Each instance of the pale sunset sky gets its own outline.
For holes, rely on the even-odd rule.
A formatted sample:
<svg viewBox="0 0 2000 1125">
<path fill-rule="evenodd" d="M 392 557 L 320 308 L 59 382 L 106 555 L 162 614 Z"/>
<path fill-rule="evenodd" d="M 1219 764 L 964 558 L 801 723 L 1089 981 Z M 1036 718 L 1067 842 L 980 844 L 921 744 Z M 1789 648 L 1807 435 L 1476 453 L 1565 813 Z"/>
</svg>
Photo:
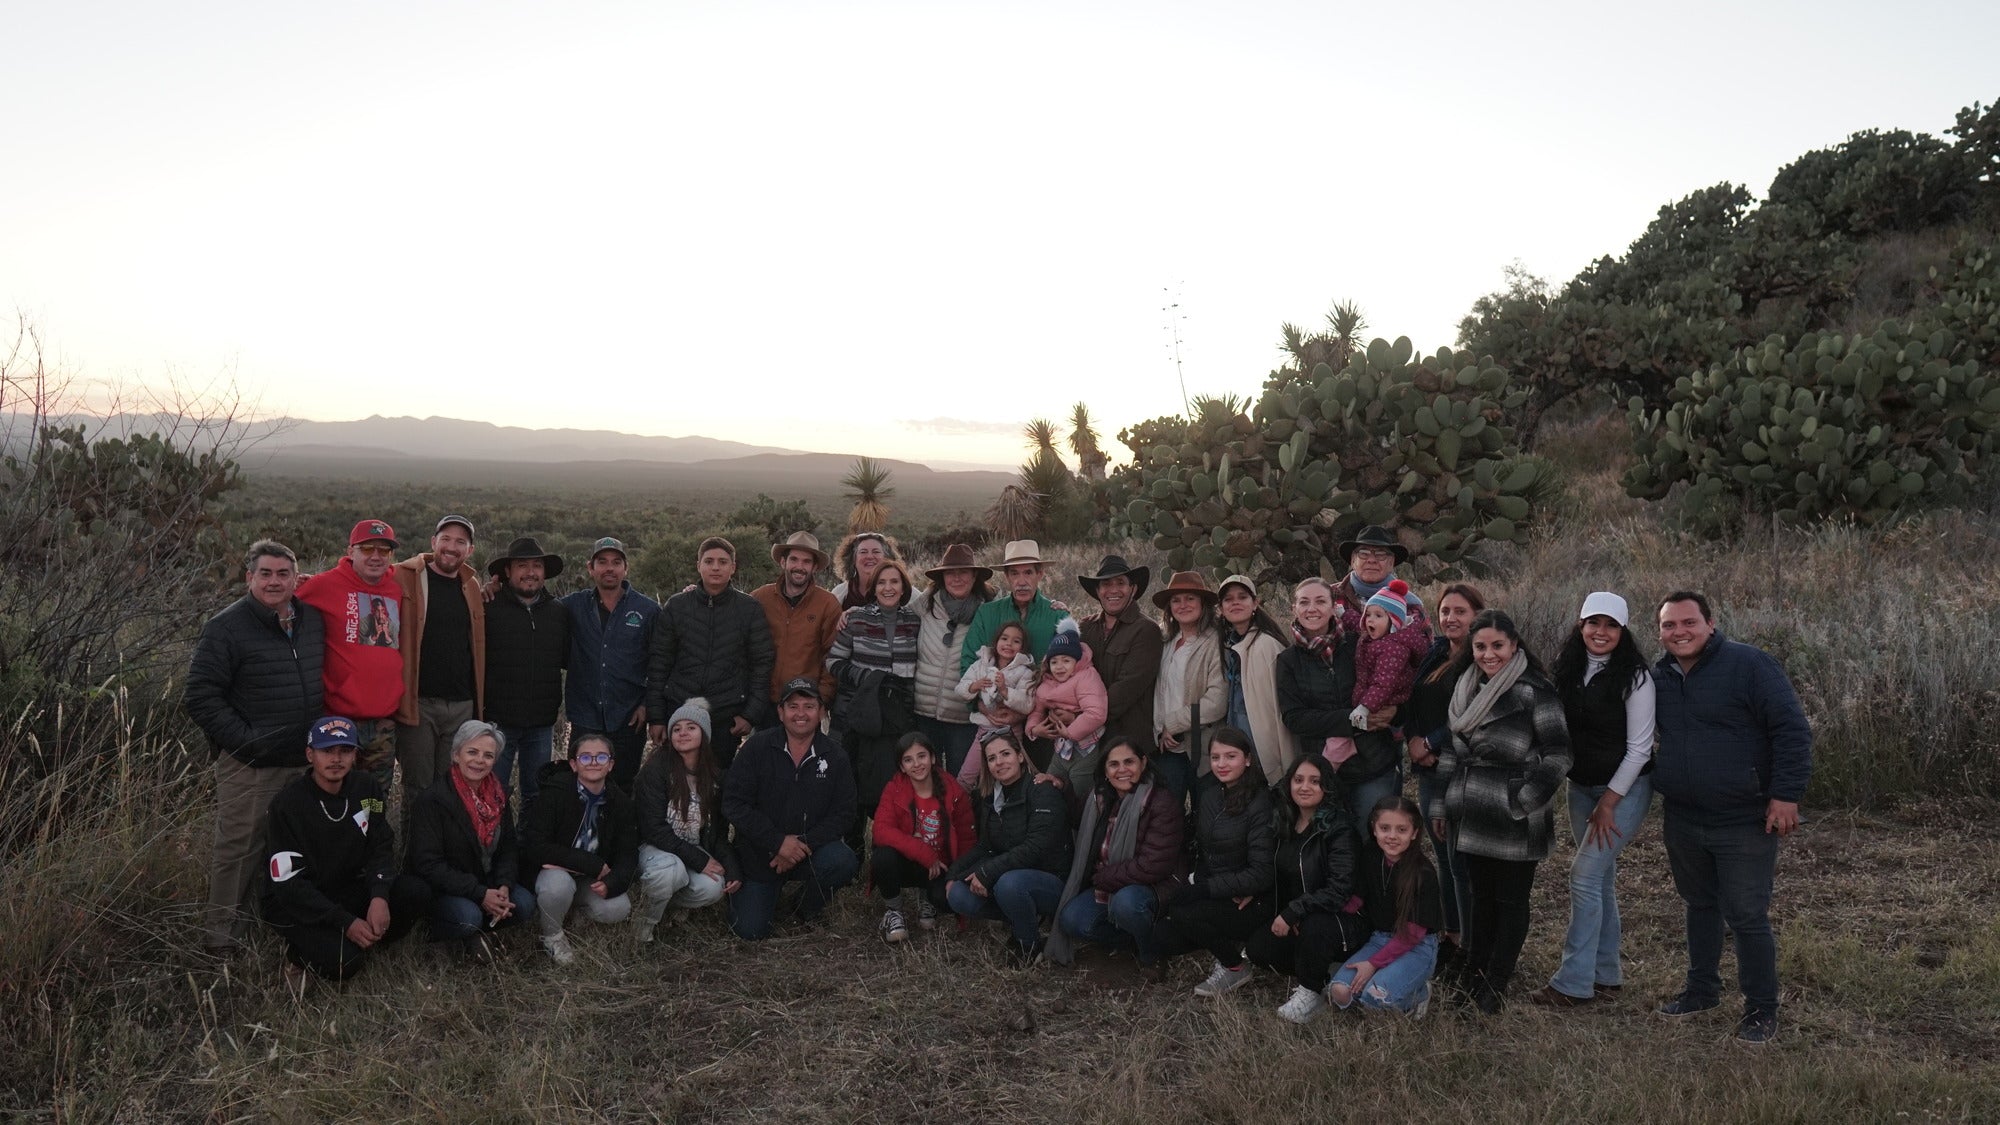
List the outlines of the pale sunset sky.
<svg viewBox="0 0 2000 1125">
<path fill-rule="evenodd" d="M 719 437 L 795 448 L 953 462 L 1018 463 L 1022 422 L 1088 401 L 1110 446 L 1120 425 L 1182 408 L 1165 306 L 1175 301 L 1187 390 L 1253 394 L 1277 361 L 1280 322 L 1317 325 L 1333 300 L 1357 300 L 1376 334 L 1436 349 L 1511 260 L 1559 282 L 1597 256 L 1622 252 L 1662 204 L 1724 179 L 1762 191 L 1781 164 L 1867 127 L 1942 133 L 1959 107 L 2000 96 L 2000 3 L 1372 4 L 1248 2 L 384 3 L 0 3 L 0 93 L 10 132 L 0 202 L 0 319 L 27 318 L 61 366 L 87 385 L 235 387 L 262 412 L 332 421 L 384 414 Z"/>
</svg>

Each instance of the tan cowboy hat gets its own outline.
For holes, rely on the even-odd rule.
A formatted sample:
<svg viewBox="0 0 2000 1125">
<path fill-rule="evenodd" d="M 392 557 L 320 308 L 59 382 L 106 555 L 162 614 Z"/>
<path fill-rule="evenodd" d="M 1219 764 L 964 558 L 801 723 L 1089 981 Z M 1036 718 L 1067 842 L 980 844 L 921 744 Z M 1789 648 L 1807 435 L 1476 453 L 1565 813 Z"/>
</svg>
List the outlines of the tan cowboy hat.
<svg viewBox="0 0 2000 1125">
<path fill-rule="evenodd" d="M 1043 563 L 1038 543 L 1030 538 L 1006 542 L 1001 568 L 1016 565 L 1039 565 Z"/>
<path fill-rule="evenodd" d="M 1168 584 L 1153 594 L 1152 601 L 1161 611 L 1166 611 L 1173 595 L 1180 593 L 1191 593 L 1199 596 L 1212 607 L 1218 599 L 1218 594 L 1207 582 L 1199 572 L 1189 571 L 1175 572 Z"/>
<path fill-rule="evenodd" d="M 972 548 L 962 542 L 949 545 L 937 565 L 922 572 L 935 584 L 942 581 L 945 572 L 955 570 L 970 570 L 976 573 L 975 582 L 982 583 L 990 580 L 993 573 L 991 568 L 978 564 Z"/>
<path fill-rule="evenodd" d="M 809 551 L 815 558 L 815 570 L 825 569 L 831 557 L 821 548 L 818 539 L 811 533 L 803 530 L 794 533 L 783 541 L 772 546 L 771 553 L 774 562 L 782 565 L 784 557 L 788 552 L 795 549 Z"/>
</svg>

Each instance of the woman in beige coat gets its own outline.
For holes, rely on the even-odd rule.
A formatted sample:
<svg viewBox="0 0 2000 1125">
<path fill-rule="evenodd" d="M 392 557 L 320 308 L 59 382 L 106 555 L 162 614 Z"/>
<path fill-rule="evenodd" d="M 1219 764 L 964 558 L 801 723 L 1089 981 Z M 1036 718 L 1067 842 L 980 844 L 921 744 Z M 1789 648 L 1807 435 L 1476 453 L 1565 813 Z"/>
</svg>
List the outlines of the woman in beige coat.
<svg viewBox="0 0 2000 1125">
<path fill-rule="evenodd" d="M 1161 671 L 1154 693 L 1154 737 L 1160 752 L 1154 766 L 1163 783 L 1180 798 L 1191 788 L 1197 773 L 1207 774 L 1207 739 L 1226 716 L 1227 686 L 1223 673 L 1220 638 L 1211 626 L 1217 595 L 1197 572 L 1177 572 L 1167 586 L 1153 594 L 1153 601 L 1164 613 Z M 1190 729 L 1198 713 L 1199 733 Z"/>
<path fill-rule="evenodd" d="M 1275 670 L 1278 657 L 1289 645 L 1288 635 L 1262 608 L 1253 581 L 1244 575 L 1231 575 L 1220 586 L 1217 622 L 1227 697 L 1226 723 L 1249 734 L 1266 778 L 1283 778 L 1299 754 L 1298 740 L 1285 725 L 1277 696 Z"/>
</svg>

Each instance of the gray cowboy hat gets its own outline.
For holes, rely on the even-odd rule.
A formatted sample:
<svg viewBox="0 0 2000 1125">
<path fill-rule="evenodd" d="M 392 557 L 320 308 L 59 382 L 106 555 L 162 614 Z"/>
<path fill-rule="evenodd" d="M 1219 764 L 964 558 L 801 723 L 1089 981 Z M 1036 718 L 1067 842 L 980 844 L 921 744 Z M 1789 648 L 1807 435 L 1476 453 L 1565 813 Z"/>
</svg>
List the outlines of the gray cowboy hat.
<svg viewBox="0 0 2000 1125">
<path fill-rule="evenodd" d="M 1087 594 L 1096 599 L 1098 584 L 1105 579 L 1122 575 L 1127 576 L 1134 586 L 1133 596 L 1135 600 L 1143 594 L 1149 583 L 1150 568 L 1145 566 L 1131 567 L 1123 556 L 1116 554 L 1107 554 L 1101 561 L 1096 575 L 1078 575 L 1078 582 Z"/>
<path fill-rule="evenodd" d="M 1409 560 L 1409 551 L 1390 531 L 1378 525 L 1366 525 L 1353 538 L 1342 542 L 1339 547 L 1340 557 L 1351 562 L 1354 551 L 1361 546 L 1379 547 L 1391 550 L 1398 566 Z"/>
<path fill-rule="evenodd" d="M 489 574 L 497 577 L 503 575 L 507 562 L 538 559 L 544 563 L 546 578 L 554 578 L 563 571 L 563 561 L 560 555 L 543 551 L 534 537 L 519 537 L 512 541 L 505 553 L 489 561 L 487 568 Z"/>
</svg>

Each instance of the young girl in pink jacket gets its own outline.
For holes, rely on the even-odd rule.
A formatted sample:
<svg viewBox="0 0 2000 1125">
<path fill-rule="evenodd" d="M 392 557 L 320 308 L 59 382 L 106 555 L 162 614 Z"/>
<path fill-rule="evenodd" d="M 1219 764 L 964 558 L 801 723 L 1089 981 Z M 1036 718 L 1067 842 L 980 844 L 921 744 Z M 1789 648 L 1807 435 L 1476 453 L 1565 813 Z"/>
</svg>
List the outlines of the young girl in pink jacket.
<svg viewBox="0 0 2000 1125">
<path fill-rule="evenodd" d="M 1108 695 L 1102 679 L 1092 665 L 1091 651 L 1082 643 L 1075 619 L 1066 617 L 1057 624 L 1055 635 L 1046 649 L 1034 692 L 1034 706 L 1025 728 L 1029 737 L 1053 739 L 1056 748 L 1045 776 L 1064 789 L 1075 806 L 1094 784 L 1099 740 L 1108 715 Z"/>
</svg>

